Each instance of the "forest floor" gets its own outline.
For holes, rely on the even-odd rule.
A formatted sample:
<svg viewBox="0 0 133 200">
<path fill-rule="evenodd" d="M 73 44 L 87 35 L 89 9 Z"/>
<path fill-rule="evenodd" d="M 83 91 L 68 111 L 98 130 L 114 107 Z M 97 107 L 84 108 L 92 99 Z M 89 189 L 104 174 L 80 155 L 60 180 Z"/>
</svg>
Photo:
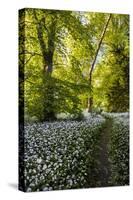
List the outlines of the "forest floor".
<svg viewBox="0 0 133 200">
<path fill-rule="evenodd" d="M 106 119 L 106 124 L 104 129 L 103 130 L 100 143 L 101 144 L 100 147 L 99 157 L 100 165 L 101 170 L 100 168 L 100 170 L 99 179 L 101 183 L 101 187 L 105 187 L 109 186 L 109 180 L 111 173 L 111 169 L 110 171 L 111 166 L 110 165 L 108 152 L 109 152 L 108 150 L 109 146 L 108 148 L 109 143 L 111 130 L 112 126 L 112 120 L 110 119 Z"/>
<path fill-rule="evenodd" d="M 104 114 L 91 116 L 90 114 L 86 114 L 86 120 L 76 121 L 65 120 L 52 122 L 38 123 L 30 123 L 25 126 L 25 131 L 20 138 L 20 156 L 21 166 L 25 162 L 26 169 L 25 184 L 25 191 L 34 191 L 66 189 L 100 187 L 129 185 L 129 113 L 102 113 Z M 23 163 L 23 137 L 25 135 L 25 159 Z M 21 177 L 20 173 L 20 180 L 23 184 L 23 172 Z"/>
</svg>

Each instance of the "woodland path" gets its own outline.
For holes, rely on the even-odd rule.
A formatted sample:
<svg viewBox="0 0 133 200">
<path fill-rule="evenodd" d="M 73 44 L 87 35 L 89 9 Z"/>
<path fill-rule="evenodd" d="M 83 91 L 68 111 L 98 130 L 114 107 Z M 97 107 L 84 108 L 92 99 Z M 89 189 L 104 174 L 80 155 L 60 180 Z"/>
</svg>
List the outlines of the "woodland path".
<svg viewBox="0 0 133 200">
<path fill-rule="evenodd" d="M 101 183 L 101 187 L 104 187 L 109 186 L 109 178 L 111 174 L 109 158 L 108 152 L 108 148 L 109 142 L 111 136 L 110 132 L 111 134 L 112 124 L 112 120 L 107 118 L 106 117 L 106 122 L 105 127 L 102 132 L 101 136 L 100 145 L 101 143 L 100 147 L 99 158 L 100 164 L 100 168 L 99 179 Z"/>
</svg>

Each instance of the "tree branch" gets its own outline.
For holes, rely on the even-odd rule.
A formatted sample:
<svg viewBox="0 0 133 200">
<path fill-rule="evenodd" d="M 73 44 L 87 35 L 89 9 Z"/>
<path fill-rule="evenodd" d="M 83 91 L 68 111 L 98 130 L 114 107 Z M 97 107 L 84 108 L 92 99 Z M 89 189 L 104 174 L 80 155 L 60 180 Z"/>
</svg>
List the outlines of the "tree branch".
<svg viewBox="0 0 133 200">
<path fill-rule="evenodd" d="M 46 44 L 45 44 L 43 36 L 43 29 L 42 31 L 43 27 L 41 22 L 38 22 L 38 19 L 36 13 L 35 9 L 34 11 L 33 9 L 33 14 L 36 21 L 37 22 L 39 23 L 36 24 L 36 26 L 38 38 L 42 53 L 44 59 L 45 57 L 46 59 L 47 51 Z"/>
<path fill-rule="evenodd" d="M 26 54 L 31 54 L 33 56 L 37 55 L 43 57 L 43 55 L 39 53 L 35 52 L 31 52 L 26 50 L 24 51 L 19 53 L 19 55 Z"/>
<path fill-rule="evenodd" d="M 32 55 L 25 61 L 24 65 L 25 65 L 30 61 L 33 56 L 34 56 L 36 55 Z"/>
<path fill-rule="evenodd" d="M 89 82 L 91 90 L 90 91 L 90 95 L 88 103 L 88 112 L 92 112 L 93 100 L 93 95 L 92 80 L 92 75 L 94 68 L 97 58 L 100 48 L 106 32 L 109 22 L 111 18 L 111 14 L 109 14 L 109 16 L 105 25 L 102 32 L 98 45 L 96 51 L 92 64 L 90 69 L 89 76 Z"/>
<path fill-rule="evenodd" d="M 111 18 L 111 14 L 109 14 L 109 16 L 105 25 L 102 33 L 98 44 L 97 49 L 95 54 L 94 59 L 91 66 L 90 73 L 89 73 L 91 77 L 91 75 L 92 73 L 95 65 L 98 54 L 103 40 L 108 26 L 109 22 Z"/>
</svg>

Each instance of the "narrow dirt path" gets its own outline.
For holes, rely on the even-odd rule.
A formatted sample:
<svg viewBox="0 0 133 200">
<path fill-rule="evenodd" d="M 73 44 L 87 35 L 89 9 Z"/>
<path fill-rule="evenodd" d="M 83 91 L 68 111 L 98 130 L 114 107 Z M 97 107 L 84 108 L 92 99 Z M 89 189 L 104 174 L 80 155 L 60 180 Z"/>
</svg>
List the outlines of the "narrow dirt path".
<svg viewBox="0 0 133 200">
<path fill-rule="evenodd" d="M 104 127 L 101 137 L 100 145 L 101 143 L 99 155 L 100 167 L 99 179 L 101 183 L 101 187 L 104 187 L 109 186 L 109 178 L 111 174 L 109 158 L 108 151 L 108 146 L 110 138 L 110 136 L 112 125 L 112 120 L 110 119 L 106 119 L 106 123 L 105 128 Z"/>
</svg>

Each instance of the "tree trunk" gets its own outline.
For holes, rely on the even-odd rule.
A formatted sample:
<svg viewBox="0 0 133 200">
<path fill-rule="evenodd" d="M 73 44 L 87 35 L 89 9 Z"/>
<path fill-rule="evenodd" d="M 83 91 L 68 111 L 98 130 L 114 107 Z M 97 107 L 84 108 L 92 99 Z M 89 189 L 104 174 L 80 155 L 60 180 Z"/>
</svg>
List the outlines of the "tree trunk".
<svg viewBox="0 0 133 200">
<path fill-rule="evenodd" d="M 35 13 L 35 9 L 33 13 L 34 15 L 34 17 L 37 23 L 36 27 L 37 31 L 38 39 L 40 46 L 41 51 L 43 56 L 44 74 L 44 107 L 43 111 L 44 115 L 43 120 L 46 121 L 53 120 L 55 119 L 54 102 L 54 85 L 52 77 L 53 67 L 53 58 L 55 47 L 54 45 L 55 41 L 56 22 L 56 18 L 54 18 L 53 16 L 51 24 L 47 30 L 47 27 L 45 25 L 45 17 L 42 18 L 42 20 L 38 20 L 36 12 Z M 48 48 L 47 46 L 43 35 L 44 27 L 47 32 L 48 40 L 47 38 Z"/>
<path fill-rule="evenodd" d="M 54 82 L 52 76 L 53 68 L 53 64 L 52 57 L 49 61 L 48 59 L 47 65 L 45 69 L 44 82 L 44 112 L 43 110 L 44 114 L 44 121 L 49 121 L 54 120 L 56 119 L 54 105 L 54 100 L 55 102 L 54 95 L 55 87 Z"/>
<path fill-rule="evenodd" d="M 92 112 L 93 104 L 93 94 L 92 81 L 92 73 L 91 71 L 89 79 L 90 89 L 90 96 L 88 100 L 88 112 Z"/>
<path fill-rule="evenodd" d="M 93 97 L 90 97 L 88 103 L 88 112 L 92 112 L 93 104 Z"/>
<path fill-rule="evenodd" d="M 98 54 L 103 40 L 108 26 L 109 22 L 111 18 L 111 14 L 109 14 L 107 21 L 104 27 L 99 41 L 96 51 L 92 64 L 90 69 L 89 78 L 89 82 L 91 90 L 89 97 L 88 104 L 88 112 L 92 112 L 93 106 L 93 92 L 92 77 L 93 73 L 95 64 L 97 59 Z"/>
</svg>

